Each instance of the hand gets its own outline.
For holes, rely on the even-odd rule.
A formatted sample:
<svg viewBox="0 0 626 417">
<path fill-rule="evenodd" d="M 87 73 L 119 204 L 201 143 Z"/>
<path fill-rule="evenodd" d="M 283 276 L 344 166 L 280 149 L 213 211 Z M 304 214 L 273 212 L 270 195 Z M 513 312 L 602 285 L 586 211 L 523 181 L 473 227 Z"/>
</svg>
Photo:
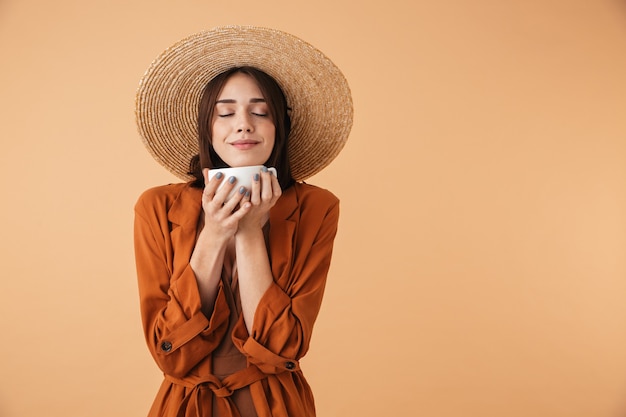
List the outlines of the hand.
<svg viewBox="0 0 626 417">
<path fill-rule="evenodd" d="M 246 212 L 239 222 L 237 234 L 245 233 L 252 230 L 260 230 L 268 220 L 270 209 L 276 204 L 282 193 L 277 177 L 270 172 L 265 167 L 260 174 L 256 174 L 253 179 L 250 192 L 245 194 L 241 202 L 241 210 L 245 208 Z"/>
<path fill-rule="evenodd" d="M 239 223 L 252 207 L 249 202 L 247 206 L 245 200 L 249 199 L 246 195 L 247 190 L 243 187 L 239 188 L 231 198 L 227 199 L 230 193 L 236 186 L 236 177 L 224 178 L 220 172 L 209 181 L 208 176 L 208 169 L 206 168 L 202 170 L 205 180 L 205 186 L 202 196 L 202 206 L 204 213 L 204 227 L 202 231 L 206 231 L 215 239 L 221 239 L 228 240 L 237 232 Z M 224 186 L 217 190 L 224 181 Z"/>
</svg>

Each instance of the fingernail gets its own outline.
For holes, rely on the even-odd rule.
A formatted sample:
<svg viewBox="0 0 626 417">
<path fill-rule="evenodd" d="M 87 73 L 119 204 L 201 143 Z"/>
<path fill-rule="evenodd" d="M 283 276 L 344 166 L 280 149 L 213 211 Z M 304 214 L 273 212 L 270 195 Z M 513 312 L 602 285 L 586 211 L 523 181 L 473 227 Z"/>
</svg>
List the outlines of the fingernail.
<svg viewBox="0 0 626 417">
<path fill-rule="evenodd" d="M 268 168 L 264 166 L 262 168 L 262 172 L 267 172 L 268 170 Z"/>
<path fill-rule="evenodd" d="M 244 194 L 245 190 L 246 191 L 245 187 L 242 186 L 239 190 L 239 191 L 240 194 Z"/>
<path fill-rule="evenodd" d="M 228 181 L 229 181 L 229 183 L 233 184 L 236 180 L 237 179 L 233 176 L 231 176 Z"/>
<path fill-rule="evenodd" d="M 245 196 L 246 198 L 250 197 L 251 194 L 250 191 L 246 191 Z"/>
<path fill-rule="evenodd" d="M 254 175 L 254 181 L 259 181 L 260 177 L 260 176 L 258 173 Z"/>
<path fill-rule="evenodd" d="M 221 172 L 218 172 L 215 177 L 218 179 L 221 179 L 223 175 Z"/>
</svg>

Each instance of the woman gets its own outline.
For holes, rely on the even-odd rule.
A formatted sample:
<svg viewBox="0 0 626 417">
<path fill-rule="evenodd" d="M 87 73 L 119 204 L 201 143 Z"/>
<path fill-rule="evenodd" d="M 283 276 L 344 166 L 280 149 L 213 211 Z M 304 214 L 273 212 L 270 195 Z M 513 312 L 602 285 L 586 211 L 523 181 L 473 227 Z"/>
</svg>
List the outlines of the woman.
<svg viewBox="0 0 626 417">
<path fill-rule="evenodd" d="M 301 182 L 323 168 L 337 155 L 347 138 L 352 123 L 352 105 L 346 81 L 336 67 L 316 49 L 289 34 L 269 29 L 249 27 L 224 27 L 190 36 L 164 52 L 152 65 L 143 78 L 137 96 L 138 127 L 147 147 L 160 163 L 187 182 L 153 188 L 143 193 L 135 207 L 135 249 L 143 327 L 148 347 L 165 378 L 150 411 L 149 416 L 315 416 L 313 396 L 298 363 L 308 350 L 312 329 L 320 307 L 338 222 L 338 199 L 329 192 Z M 265 165 L 253 178 L 249 189 L 237 185 L 236 179 L 217 175 L 208 181 L 209 168 Z M 267 166 L 276 167 L 277 176 L 268 171 Z M 197 120 L 197 128 L 187 121 Z"/>
</svg>

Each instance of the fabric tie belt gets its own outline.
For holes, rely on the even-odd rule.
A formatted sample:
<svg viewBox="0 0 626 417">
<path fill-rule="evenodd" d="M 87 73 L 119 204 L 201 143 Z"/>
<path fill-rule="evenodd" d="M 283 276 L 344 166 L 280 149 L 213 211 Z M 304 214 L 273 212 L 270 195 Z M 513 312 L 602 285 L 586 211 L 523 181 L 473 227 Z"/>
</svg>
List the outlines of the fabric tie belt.
<svg viewBox="0 0 626 417">
<path fill-rule="evenodd" d="M 212 407 L 213 393 L 217 399 L 216 404 L 220 416 L 228 416 L 241 417 L 238 410 L 233 401 L 230 397 L 234 391 L 249 385 L 266 377 L 267 375 L 263 373 L 255 366 L 250 366 L 242 370 L 234 373 L 221 380 L 214 375 L 209 375 L 205 377 L 183 380 L 165 374 L 165 379 L 173 383 L 184 386 L 191 389 L 186 395 L 181 403 L 176 417 L 202 417 L 211 413 Z M 208 414 L 203 414 L 203 407 L 208 408 Z"/>
</svg>

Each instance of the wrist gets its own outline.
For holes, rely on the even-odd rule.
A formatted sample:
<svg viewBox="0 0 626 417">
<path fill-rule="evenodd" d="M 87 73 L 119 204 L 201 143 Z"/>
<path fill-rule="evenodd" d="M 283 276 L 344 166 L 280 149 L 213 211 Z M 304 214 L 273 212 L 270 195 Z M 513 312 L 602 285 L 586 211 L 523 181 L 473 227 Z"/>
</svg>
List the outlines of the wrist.
<svg viewBox="0 0 626 417">
<path fill-rule="evenodd" d="M 243 227 L 239 227 L 235 235 L 237 240 L 252 240 L 260 238 L 264 239 L 262 226 L 257 225 L 253 226 L 249 226 Z"/>
<path fill-rule="evenodd" d="M 212 248 L 220 248 L 226 246 L 230 240 L 233 236 L 232 231 L 225 232 L 219 229 L 213 229 L 204 225 L 198 233 L 195 246 L 201 245 L 204 246 L 208 246 Z"/>
</svg>

